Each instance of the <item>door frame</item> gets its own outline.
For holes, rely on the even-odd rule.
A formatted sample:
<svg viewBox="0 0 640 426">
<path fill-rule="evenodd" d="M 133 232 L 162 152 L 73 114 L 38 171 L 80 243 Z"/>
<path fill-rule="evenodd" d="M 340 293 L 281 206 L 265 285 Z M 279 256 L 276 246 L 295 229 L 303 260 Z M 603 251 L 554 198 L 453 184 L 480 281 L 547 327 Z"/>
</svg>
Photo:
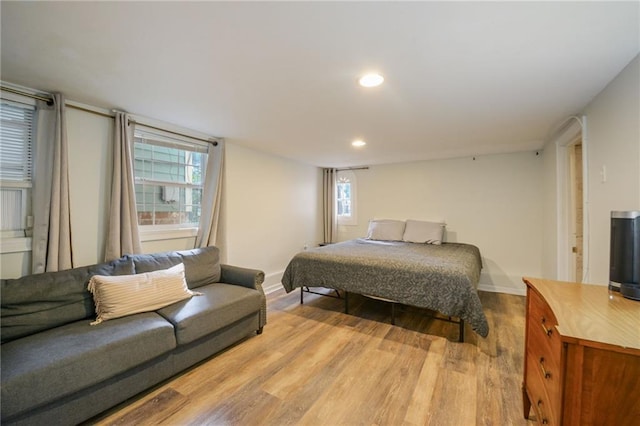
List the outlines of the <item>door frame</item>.
<svg viewBox="0 0 640 426">
<path fill-rule="evenodd" d="M 570 122 L 564 127 L 555 140 L 556 152 L 556 167 L 557 177 L 556 181 L 557 233 L 557 279 L 566 281 L 571 280 L 572 275 L 571 266 L 571 250 L 573 246 L 572 237 L 570 239 L 572 214 L 570 199 L 571 194 L 570 190 L 569 149 L 578 139 L 582 140 L 583 195 L 583 277 L 577 282 L 589 281 L 589 226 L 589 212 L 588 208 L 589 190 L 587 169 L 588 163 L 588 144 L 586 122 L 587 118 L 583 115 L 582 117 L 573 116 L 569 118 Z"/>
</svg>

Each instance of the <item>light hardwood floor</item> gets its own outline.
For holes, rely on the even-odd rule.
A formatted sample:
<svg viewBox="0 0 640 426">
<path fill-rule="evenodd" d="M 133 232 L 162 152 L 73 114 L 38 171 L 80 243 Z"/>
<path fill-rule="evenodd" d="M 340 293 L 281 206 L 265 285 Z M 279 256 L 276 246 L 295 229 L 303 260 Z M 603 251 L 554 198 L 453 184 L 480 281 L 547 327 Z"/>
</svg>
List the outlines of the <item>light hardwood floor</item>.
<svg viewBox="0 0 640 426">
<path fill-rule="evenodd" d="M 389 304 L 355 295 L 350 296 L 350 315 L 343 314 L 343 301 L 305 293 L 305 305 L 299 305 L 299 291 L 289 294 L 279 291 L 268 296 L 268 323 L 262 335 L 253 336 L 144 394 L 117 407 L 90 422 L 102 425 L 156 424 L 175 425 L 480 425 L 530 425 L 523 417 L 521 391 L 524 342 L 524 297 L 493 293 L 479 292 L 491 329 L 487 339 L 480 338 L 467 326 L 465 343 L 457 343 L 458 325 L 426 318 L 420 310 L 411 307 L 397 311 L 396 326 L 390 324 Z"/>
</svg>

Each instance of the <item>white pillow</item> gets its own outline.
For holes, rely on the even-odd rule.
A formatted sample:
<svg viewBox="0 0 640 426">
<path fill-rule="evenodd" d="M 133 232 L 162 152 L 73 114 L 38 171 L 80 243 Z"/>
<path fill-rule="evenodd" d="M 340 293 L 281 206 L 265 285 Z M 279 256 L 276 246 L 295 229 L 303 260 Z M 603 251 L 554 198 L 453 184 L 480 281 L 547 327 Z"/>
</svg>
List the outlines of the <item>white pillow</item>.
<svg viewBox="0 0 640 426">
<path fill-rule="evenodd" d="M 403 241 L 415 243 L 423 243 L 439 245 L 442 243 L 443 236 L 445 227 L 445 223 L 440 223 L 424 221 L 411 220 L 407 220 L 405 230 L 404 229 Z"/>
<path fill-rule="evenodd" d="M 88 289 L 93 295 L 97 316 L 96 321 L 90 324 L 94 325 L 107 320 L 138 313 L 152 311 L 199 294 L 188 289 L 185 278 L 184 264 L 180 263 L 168 269 L 132 275 L 106 276 L 94 275 L 89 282 Z"/>
<path fill-rule="evenodd" d="M 405 228 L 405 222 L 397 220 L 370 220 L 366 239 L 389 241 L 402 241 Z"/>
</svg>

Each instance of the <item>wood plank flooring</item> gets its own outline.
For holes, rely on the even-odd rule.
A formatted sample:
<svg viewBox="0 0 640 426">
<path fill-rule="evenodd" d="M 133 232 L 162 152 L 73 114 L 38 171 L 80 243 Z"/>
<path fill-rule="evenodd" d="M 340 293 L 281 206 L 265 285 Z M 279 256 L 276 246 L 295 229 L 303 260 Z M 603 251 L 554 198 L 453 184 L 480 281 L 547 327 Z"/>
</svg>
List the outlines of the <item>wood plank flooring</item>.
<svg viewBox="0 0 640 426">
<path fill-rule="evenodd" d="M 458 343 L 458 325 L 427 318 L 420 309 L 405 307 L 397 310 L 396 326 L 390 324 L 391 307 L 384 302 L 350 294 L 350 315 L 343 314 L 343 301 L 306 293 L 304 305 L 299 305 L 299 291 L 289 294 L 279 291 L 268 296 L 268 322 L 263 334 L 251 337 L 142 395 L 124 403 L 90 422 L 99 425 L 356 425 L 531 425 L 523 418 L 521 392 L 524 340 L 524 297 L 503 294 L 479 292 L 491 329 L 487 339 L 480 338 L 467 326 L 465 343 Z"/>
</svg>

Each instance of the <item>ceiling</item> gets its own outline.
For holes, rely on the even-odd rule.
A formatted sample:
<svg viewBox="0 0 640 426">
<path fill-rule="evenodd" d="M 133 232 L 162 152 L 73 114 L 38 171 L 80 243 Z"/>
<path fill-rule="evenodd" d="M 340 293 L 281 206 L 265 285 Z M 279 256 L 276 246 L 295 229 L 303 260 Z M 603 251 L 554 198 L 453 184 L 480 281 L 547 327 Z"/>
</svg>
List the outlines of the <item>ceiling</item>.
<svg viewBox="0 0 640 426">
<path fill-rule="evenodd" d="M 569 116 L 580 112 L 640 51 L 640 2 L 159 2 L 1 2 L 1 77 L 4 81 L 46 91 L 62 92 L 68 99 L 108 109 L 115 108 L 213 135 L 240 145 L 322 167 L 344 167 L 541 149 L 546 138 Z M 366 90 L 356 84 L 357 77 L 370 70 L 380 71 L 386 79 L 382 86 Z M 355 149 L 349 143 L 358 137 L 367 141 L 365 148 Z"/>
</svg>

